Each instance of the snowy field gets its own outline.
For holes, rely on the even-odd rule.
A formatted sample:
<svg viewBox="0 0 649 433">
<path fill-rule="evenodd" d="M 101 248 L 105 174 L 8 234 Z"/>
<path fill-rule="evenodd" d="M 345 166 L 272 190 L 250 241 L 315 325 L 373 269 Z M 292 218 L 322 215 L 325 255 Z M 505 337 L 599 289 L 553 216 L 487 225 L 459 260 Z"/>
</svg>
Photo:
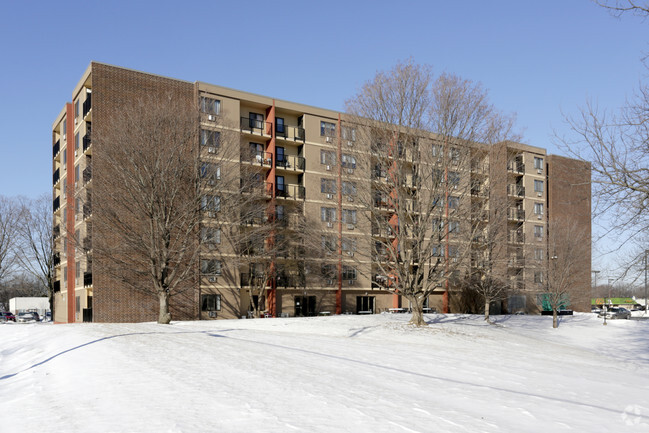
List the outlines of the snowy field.
<svg viewBox="0 0 649 433">
<path fill-rule="evenodd" d="M 554 432 L 649 432 L 649 320 L 611 320 L 605 328 L 593 313 L 562 318 L 559 329 L 552 329 L 550 316 L 496 316 L 497 326 L 487 326 L 479 315 L 426 315 L 430 327 L 415 330 L 407 325 L 409 314 L 382 315 L 191 322 L 175 322 L 171 325 L 143 324 L 0 324 L 0 432 L 28 431 L 81 432 Z"/>
</svg>

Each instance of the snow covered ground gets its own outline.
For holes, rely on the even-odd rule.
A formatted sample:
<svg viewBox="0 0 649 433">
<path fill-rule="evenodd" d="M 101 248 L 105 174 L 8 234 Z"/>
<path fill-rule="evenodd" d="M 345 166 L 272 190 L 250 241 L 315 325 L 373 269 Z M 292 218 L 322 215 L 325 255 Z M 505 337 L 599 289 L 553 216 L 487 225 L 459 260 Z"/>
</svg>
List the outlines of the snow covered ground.
<svg viewBox="0 0 649 433">
<path fill-rule="evenodd" d="M 407 325 L 409 314 L 379 315 L 193 322 L 175 322 L 171 325 L 143 324 L 0 324 L 0 433 L 29 430 L 64 432 L 453 432 L 649 432 L 649 320 L 609 321 L 605 328 L 593 313 L 564 317 L 558 329 L 552 329 L 550 316 L 496 316 L 497 326 L 487 326 L 479 315 L 426 315 L 430 327 L 415 330 Z"/>
</svg>

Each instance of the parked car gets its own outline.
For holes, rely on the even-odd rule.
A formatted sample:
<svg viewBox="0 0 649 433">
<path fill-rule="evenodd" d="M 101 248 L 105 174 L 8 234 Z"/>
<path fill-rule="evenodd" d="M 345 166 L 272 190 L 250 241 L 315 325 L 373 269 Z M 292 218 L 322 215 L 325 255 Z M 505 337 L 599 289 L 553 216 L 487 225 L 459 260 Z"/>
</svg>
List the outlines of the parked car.
<svg viewBox="0 0 649 433">
<path fill-rule="evenodd" d="M 40 321 L 40 318 L 37 312 L 23 312 L 18 314 L 17 318 L 17 322 L 19 322 Z"/>
<path fill-rule="evenodd" d="M 596 313 L 598 314 L 602 312 L 602 309 L 600 307 L 596 306 L 591 306 L 591 311 L 592 313 Z"/>
<path fill-rule="evenodd" d="M 14 314 L 10 312 L 0 312 L 0 321 L 11 321 L 16 322 L 16 318 Z"/>
<path fill-rule="evenodd" d="M 598 314 L 598 317 L 604 317 L 605 314 L 607 319 L 631 319 L 631 312 L 625 308 L 621 307 L 612 307 L 608 308 L 606 312 L 602 311 L 602 312 Z"/>
</svg>

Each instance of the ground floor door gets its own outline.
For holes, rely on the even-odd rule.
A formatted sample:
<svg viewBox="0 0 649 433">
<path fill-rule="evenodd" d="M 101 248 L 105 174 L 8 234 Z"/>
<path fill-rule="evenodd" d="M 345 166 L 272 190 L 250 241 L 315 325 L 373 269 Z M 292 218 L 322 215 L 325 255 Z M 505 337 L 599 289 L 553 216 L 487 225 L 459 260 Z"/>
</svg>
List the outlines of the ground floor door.
<svg viewBox="0 0 649 433">
<path fill-rule="evenodd" d="M 307 316 L 314 316 L 316 312 L 316 296 L 295 296 L 294 300 L 295 306 L 294 314 L 296 317 Z"/>
<path fill-rule="evenodd" d="M 373 314 L 374 312 L 375 296 L 357 296 L 357 300 L 356 313 L 363 313 L 367 314 L 368 312 Z"/>
</svg>

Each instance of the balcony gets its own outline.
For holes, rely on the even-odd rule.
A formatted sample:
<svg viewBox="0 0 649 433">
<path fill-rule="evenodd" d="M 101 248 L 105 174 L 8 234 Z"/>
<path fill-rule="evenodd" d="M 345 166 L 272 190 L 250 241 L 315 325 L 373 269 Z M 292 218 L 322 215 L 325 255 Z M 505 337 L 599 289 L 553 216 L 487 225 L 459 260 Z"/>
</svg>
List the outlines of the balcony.
<svg viewBox="0 0 649 433">
<path fill-rule="evenodd" d="M 60 225 L 57 225 L 53 227 L 53 238 L 56 239 L 60 236 Z"/>
<path fill-rule="evenodd" d="M 260 151 L 254 151 L 241 155 L 241 162 L 245 162 L 250 163 L 254 165 L 258 165 L 268 167 L 270 168 L 272 165 L 272 153 L 268 152 Z"/>
<path fill-rule="evenodd" d="M 84 135 L 82 140 L 83 144 L 83 152 L 85 153 L 90 147 L 92 143 L 90 138 L 89 134 L 85 134 L 87 135 Z"/>
<path fill-rule="evenodd" d="M 53 200 L 53 212 L 55 212 L 60 209 L 60 197 L 61 196 L 57 197 Z"/>
<path fill-rule="evenodd" d="M 525 164 L 521 162 L 514 161 L 510 161 L 507 168 L 509 173 L 521 174 L 521 175 L 525 173 Z"/>
<path fill-rule="evenodd" d="M 279 186 L 276 185 L 275 194 L 276 197 L 286 199 L 301 200 L 305 199 L 305 187 L 300 185 L 294 184 L 286 184 Z"/>
<path fill-rule="evenodd" d="M 91 181 L 92 177 L 92 166 L 88 165 L 83 171 L 82 174 L 84 185 Z"/>
<path fill-rule="evenodd" d="M 525 242 L 525 238 L 524 233 L 515 231 L 516 232 L 510 232 L 509 235 L 508 239 L 509 243 L 516 244 L 522 244 Z"/>
<path fill-rule="evenodd" d="M 525 260 L 523 256 L 522 255 L 520 256 L 514 256 L 509 258 L 508 265 L 510 267 L 521 268 L 525 266 Z"/>
<path fill-rule="evenodd" d="M 285 140 L 290 141 L 290 140 L 294 141 L 298 141 L 305 142 L 305 129 L 300 127 L 293 127 L 285 126 L 282 128 L 276 128 L 276 137 Z"/>
<path fill-rule="evenodd" d="M 514 184 L 509 184 L 507 188 L 507 191 L 509 196 L 520 197 L 524 197 L 525 195 L 525 187 L 523 186 L 518 185 Z"/>
<path fill-rule="evenodd" d="M 264 284 L 266 278 L 262 275 L 258 275 L 249 273 L 240 273 L 240 287 L 258 287 Z"/>
<path fill-rule="evenodd" d="M 57 140 L 53 147 L 53 158 L 56 158 L 60 151 L 60 140 Z"/>
<path fill-rule="evenodd" d="M 57 266 L 60 265 L 61 261 L 60 254 L 61 253 L 57 252 L 53 254 L 53 259 L 52 257 L 53 262 L 53 266 Z"/>
<path fill-rule="evenodd" d="M 266 124 L 263 120 L 253 119 L 254 118 L 240 117 L 240 128 L 241 132 L 247 132 L 254 135 L 267 135 L 265 129 Z"/>
<path fill-rule="evenodd" d="M 55 172 L 53 174 L 53 185 L 55 186 L 59 183 L 60 179 L 60 170 L 58 167 Z"/>
<path fill-rule="evenodd" d="M 60 292 L 60 287 L 61 285 L 59 280 L 53 282 L 53 291 L 56 292 Z"/>
<path fill-rule="evenodd" d="M 88 236 L 84 238 L 82 242 L 83 248 L 86 251 L 91 251 L 92 249 L 92 238 Z"/>
<path fill-rule="evenodd" d="M 305 158 L 303 157 L 291 155 L 284 155 L 282 159 L 276 159 L 276 167 L 279 169 L 291 171 L 304 171 L 305 167 Z"/>
<path fill-rule="evenodd" d="M 91 287 L 93 282 L 92 275 L 92 273 L 90 272 L 84 272 L 84 287 Z"/>
<path fill-rule="evenodd" d="M 525 219 L 525 211 L 522 209 L 511 208 L 509 209 L 508 210 L 508 218 L 509 220 L 518 221 L 524 221 Z"/>
<path fill-rule="evenodd" d="M 91 99 L 92 93 L 86 93 L 86 98 L 83 104 L 83 117 L 85 118 L 87 116 L 91 109 Z"/>
<path fill-rule="evenodd" d="M 83 206 L 83 218 L 84 220 L 92 216 L 92 208 L 91 203 L 84 203 Z"/>
</svg>

